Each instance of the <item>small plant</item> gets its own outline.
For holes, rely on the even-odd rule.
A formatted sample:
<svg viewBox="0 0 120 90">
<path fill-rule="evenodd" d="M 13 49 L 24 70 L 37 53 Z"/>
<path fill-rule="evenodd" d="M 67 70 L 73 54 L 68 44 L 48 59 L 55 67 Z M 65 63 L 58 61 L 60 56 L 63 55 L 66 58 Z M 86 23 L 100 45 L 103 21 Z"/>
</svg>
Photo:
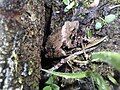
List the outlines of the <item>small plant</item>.
<svg viewBox="0 0 120 90">
<path fill-rule="evenodd" d="M 98 61 L 105 62 L 112 66 L 118 70 L 120 70 L 120 54 L 119 53 L 111 52 L 95 52 L 93 53 L 92 54 L 92 61 Z"/>
<path fill-rule="evenodd" d="M 93 80 L 98 86 L 99 90 L 111 90 L 107 88 L 110 88 L 108 86 L 101 75 L 99 73 L 92 71 L 86 71 L 75 73 L 64 73 L 51 71 L 42 69 L 44 71 L 51 74 L 61 77 L 68 79 L 68 78 L 77 79 L 81 79 L 87 77 L 91 77 Z M 102 86 L 102 87 L 101 88 L 101 86 Z"/>
<path fill-rule="evenodd" d="M 105 16 L 104 20 L 103 18 L 99 18 L 103 21 L 99 22 L 100 21 L 96 22 L 95 26 L 95 30 L 96 28 L 97 30 L 102 28 L 103 25 L 108 24 L 112 22 L 116 19 L 116 15 L 112 14 L 108 14 L 110 15 Z"/>
<path fill-rule="evenodd" d="M 99 29 L 102 28 L 102 23 L 98 22 L 95 24 L 95 29 Z"/>
<path fill-rule="evenodd" d="M 73 0 L 63 0 L 63 2 L 66 6 L 64 10 L 64 12 L 67 12 L 75 6 L 77 6 L 77 3 Z"/>
<path fill-rule="evenodd" d="M 87 37 L 90 38 L 91 38 L 93 34 L 92 30 L 88 30 L 90 29 L 86 30 Z"/>
<path fill-rule="evenodd" d="M 44 87 L 43 90 L 60 90 L 60 87 L 56 84 L 55 83 L 55 76 L 50 76 L 46 83 L 48 85 Z"/>
<path fill-rule="evenodd" d="M 55 76 L 63 77 L 63 78 L 81 79 L 81 78 L 85 78 L 85 77 L 91 77 L 92 79 L 94 81 L 98 88 L 98 90 L 110 90 L 109 86 L 108 85 L 107 82 L 104 80 L 104 78 L 102 77 L 103 76 L 98 73 L 98 72 L 96 72 L 95 70 L 87 70 L 87 71 L 77 72 L 77 73 L 61 73 L 61 72 L 49 71 L 49 70 L 42 69 L 42 71 L 48 72 L 47 73 L 55 75 Z M 101 61 L 101 62 L 105 62 L 109 64 L 118 70 L 120 70 L 120 54 L 119 53 L 113 53 L 113 52 L 94 52 L 94 53 L 93 52 L 91 56 L 92 56 L 91 58 L 92 58 L 92 62 L 100 62 Z M 107 76 L 108 78 L 112 83 L 117 84 L 117 81 L 110 75 Z M 51 88 L 51 86 L 48 86 L 46 88 Z M 48 90 L 48 89 L 44 89 L 44 90 Z M 49 90 L 51 90 L 51 89 L 49 89 Z M 49 83 L 50 84 L 50 83 Z M 55 89 L 54 90 L 55 90 Z"/>
<path fill-rule="evenodd" d="M 110 15 L 105 16 L 105 21 L 106 23 L 110 23 L 116 19 L 116 16 L 114 14 L 110 14 Z"/>
</svg>

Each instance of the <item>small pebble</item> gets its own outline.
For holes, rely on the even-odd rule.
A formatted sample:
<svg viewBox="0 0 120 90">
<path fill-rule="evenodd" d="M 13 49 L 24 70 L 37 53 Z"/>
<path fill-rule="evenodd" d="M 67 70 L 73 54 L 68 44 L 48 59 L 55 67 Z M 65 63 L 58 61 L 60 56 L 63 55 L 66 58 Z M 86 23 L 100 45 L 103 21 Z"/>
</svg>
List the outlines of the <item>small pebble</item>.
<svg viewBox="0 0 120 90">
<path fill-rule="evenodd" d="M 4 79 L 0 79 L 0 84 L 3 80 Z"/>
</svg>

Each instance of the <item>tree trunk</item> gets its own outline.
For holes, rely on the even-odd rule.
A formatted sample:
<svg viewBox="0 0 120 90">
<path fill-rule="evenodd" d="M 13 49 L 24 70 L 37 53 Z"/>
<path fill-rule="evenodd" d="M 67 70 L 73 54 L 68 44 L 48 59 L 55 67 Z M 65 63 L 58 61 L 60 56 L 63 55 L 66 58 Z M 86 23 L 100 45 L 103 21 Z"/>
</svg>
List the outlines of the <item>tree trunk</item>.
<svg viewBox="0 0 120 90">
<path fill-rule="evenodd" d="M 39 90 L 39 81 L 41 77 L 40 76 L 41 60 L 41 56 L 40 58 L 42 48 L 44 33 L 44 29 L 45 23 L 44 25 L 45 19 L 45 15 L 44 0 L 4 0 L 0 2 L 0 89 L 5 90 Z"/>
</svg>

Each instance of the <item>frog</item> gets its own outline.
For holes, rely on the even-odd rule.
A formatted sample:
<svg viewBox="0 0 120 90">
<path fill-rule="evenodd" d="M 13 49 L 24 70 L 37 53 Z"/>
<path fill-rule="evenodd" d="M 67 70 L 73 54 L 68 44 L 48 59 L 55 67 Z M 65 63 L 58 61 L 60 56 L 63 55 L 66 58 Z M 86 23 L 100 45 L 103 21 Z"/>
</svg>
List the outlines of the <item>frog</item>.
<svg viewBox="0 0 120 90">
<path fill-rule="evenodd" d="M 45 57 L 48 58 L 55 58 L 67 56 L 65 48 L 70 49 L 70 48 L 74 48 L 75 46 L 73 43 L 74 39 L 73 41 L 73 38 L 76 34 L 78 29 L 79 29 L 79 21 L 75 20 L 77 21 L 65 21 L 63 26 L 61 27 L 63 28 L 60 28 L 55 32 L 51 34 L 48 38 L 47 42 L 46 43 L 45 50 L 46 52 Z"/>
</svg>

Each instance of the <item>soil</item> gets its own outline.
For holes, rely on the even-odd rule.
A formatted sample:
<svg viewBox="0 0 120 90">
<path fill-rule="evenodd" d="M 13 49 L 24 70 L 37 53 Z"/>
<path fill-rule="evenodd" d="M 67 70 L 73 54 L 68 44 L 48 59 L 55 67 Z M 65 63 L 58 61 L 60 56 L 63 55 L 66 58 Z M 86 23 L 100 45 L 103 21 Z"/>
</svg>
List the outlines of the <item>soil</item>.
<svg viewBox="0 0 120 90">
<path fill-rule="evenodd" d="M 92 52 L 99 51 L 109 51 L 116 52 L 120 53 L 120 25 L 119 27 L 120 22 L 120 18 L 119 14 L 116 20 L 115 20 L 111 23 L 103 26 L 101 29 L 97 30 L 94 28 L 95 24 L 96 21 L 99 20 L 99 17 L 105 18 L 105 15 L 111 14 L 120 13 L 120 7 L 116 8 L 112 10 L 106 11 L 108 10 L 104 8 L 106 8 L 110 5 L 113 5 L 119 2 L 115 1 L 117 2 L 108 2 L 106 3 L 108 4 L 104 5 L 106 1 L 101 1 L 99 6 L 98 7 L 90 8 L 86 8 L 85 6 L 74 8 L 70 10 L 66 13 L 64 11 L 65 5 L 63 4 L 58 0 L 54 1 L 54 0 L 53 1 L 51 5 L 49 2 L 46 2 L 46 6 L 51 14 L 47 17 L 51 18 L 49 22 L 49 25 L 47 24 L 49 27 L 46 32 L 48 32 L 45 38 L 45 41 L 48 42 L 54 42 L 54 40 L 52 41 L 48 41 L 50 40 L 49 37 L 54 37 L 54 36 L 56 32 L 59 36 L 60 33 L 58 33 L 62 28 L 62 27 L 66 21 L 71 21 L 78 20 L 80 25 L 79 28 L 78 32 L 80 33 L 81 37 L 85 38 L 86 37 L 89 39 L 87 35 L 88 30 L 89 31 L 92 32 L 92 37 L 96 37 L 100 38 L 106 36 L 108 38 L 98 45 L 97 44 L 97 49 L 96 49 Z M 96 89 L 94 88 L 92 80 L 90 78 L 86 78 L 84 79 L 79 80 L 59 79 L 58 82 L 59 87 L 60 85 L 61 90 L 98 90 L 96 87 Z M 48 58 L 44 57 L 43 56 L 42 62 L 42 68 L 44 68 L 49 69 L 55 65 L 59 62 L 61 58 L 53 58 L 54 56 Z M 65 64 L 56 71 L 68 72 L 72 72 L 71 71 L 70 67 L 66 64 Z M 111 71 L 115 73 L 114 77 L 117 78 L 116 80 L 120 83 L 120 78 L 119 71 L 113 70 Z M 120 86 L 118 84 L 118 86 L 111 84 L 110 83 L 111 90 L 120 90 Z M 101 73 L 106 73 L 105 70 L 110 66 L 106 65 L 103 65 L 100 69 L 100 73 L 103 68 L 103 72 Z M 87 67 L 88 70 L 88 66 L 80 66 L 81 70 L 85 70 L 86 68 L 84 67 Z M 44 47 L 47 47 L 52 48 L 49 46 L 45 46 L 50 44 L 48 43 L 44 43 Z M 85 17 L 81 17 L 77 14 L 81 14 L 85 15 Z M 51 63 L 51 65 L 50 66 L 46 66 L 47 63 Z M 46 52 L 42 55 L 45 56 L 47 52 Z M 97 8 L 100 6 L 101 6 L 101 8 Z M 59 43 L 59 39 L 57 42 L 58 42 L 57 44 Z M 96 65 L 101 65 L 101 63 Z M 74 69 L 73 71 L 76 71 L 75 68 Z M 85 41 L 84 44 L 87 44 Z M 79 2 L 80 4 L 82 3 L 80 2 Z M 60 37 L 56 38 L 57 39 Z M 51 53 L 53 52 L 52 50 Z M 45 86 L 40 86 L 43 87 Z M 46 51 L 46 49 L 44 50 Z M 54 53 L 56 53 L 55 51 Z M 76 67 L 78 66 L 74 66 Z M 80 70 L 79 68 L 78 70 Z M 109 71 L 108 73 L 110 73 Z M 89 12 L 90 11 L 92 12 Z M 67 52 L 67 49 L 66 50 Z"/>
</svg>

